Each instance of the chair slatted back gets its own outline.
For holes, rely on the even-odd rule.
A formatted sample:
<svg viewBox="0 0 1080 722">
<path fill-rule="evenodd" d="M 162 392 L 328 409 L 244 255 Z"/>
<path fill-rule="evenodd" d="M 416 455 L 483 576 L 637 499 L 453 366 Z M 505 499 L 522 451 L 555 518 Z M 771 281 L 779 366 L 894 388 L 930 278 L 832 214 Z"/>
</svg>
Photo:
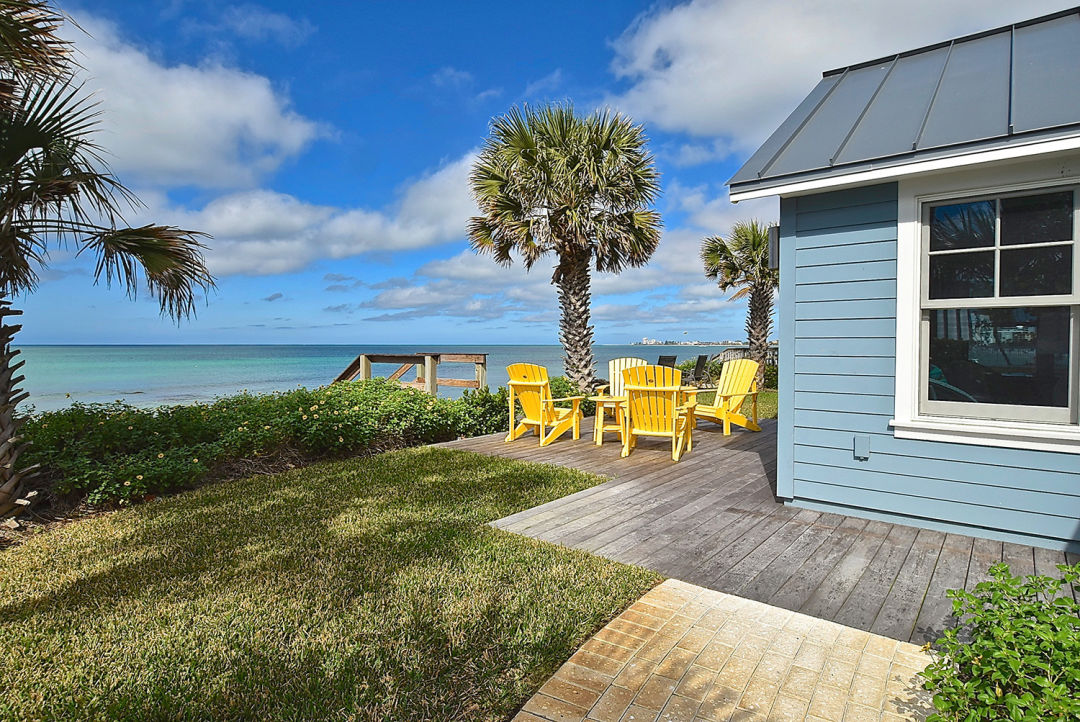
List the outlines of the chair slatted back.
<svg viewBox="0 0 1080 722">
<path fill-rule="evenodd" d="M 526 421 L 537 423 L 552 423 L 555 415 L 549 383 L 548 370 L 544 367 L 527 363 L 515 363 L 507 367 L 510 388 L 521 405 Z"/>
<path fill-rule="evenodd" d="M 623 370 L 624 393 L 627 399 L 627 408 L 632 426 L 636 429 L 649 432 L 671 432 L 675 427 L 682 380 L 682 372 L 674 368 L 656 365 L 644 365 Z"/>
<path fill-rule="evenodd" d="M 610 385 L 608 393 L 612 396 L 619 397 L 623 396 L 623 371 L 629 368 L 640 366 L 648 365 L 648 362 L 644 359 L 633 357 L 621 357 L 609 361 L 608 368 L 608 376 Z"/>
<path fill-rule="evenodd" d="M 658 357 L 657 365 L 661 366 L 672 367 L 676 365 L 677 361 L 677 357 L 673 355 L 662 355 Z"/>
<path fill-rule="evenodd" d="M 741 407 L 746 397 L 737 395 L 756 391 L 756 380 L 759 364 L 755 361 L 747 359 L 740 359 L 724 363 L 717 386 L 717 397 L 718 405 L 722 394 L 730 394 L 734 395 L 728 400 L 728 410 L 737 413 Z"/>
</svg>

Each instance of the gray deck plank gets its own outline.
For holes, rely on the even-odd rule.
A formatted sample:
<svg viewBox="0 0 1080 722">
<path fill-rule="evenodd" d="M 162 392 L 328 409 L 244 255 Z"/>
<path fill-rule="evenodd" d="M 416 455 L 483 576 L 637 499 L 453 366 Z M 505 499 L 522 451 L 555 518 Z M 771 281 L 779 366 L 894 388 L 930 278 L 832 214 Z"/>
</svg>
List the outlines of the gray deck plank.
<svg viewBox="0 0 1080 722">
<path fill-rule="evenodd" d="M 1021 545 L 1009 542 L 1003 542 L 1003 561 L 1009 564 L 1011 572 L 1015 576 L 1021 577 L 1035 574 L 1034 551 L 1033 547 Z"/>
<path fill-rule="evenodd" d="M 917 620 L 946 537 L 944 532 L 922 529 L 918 533 L 906 557 L 902 562 L 892 586 L 871 626 L 873 632 L 898 639 L 909 639 L 913 637 Z"/>
<path fill-rule="evenodd" d="M 578 442 L 566 435 L 543 449 L 532 435 L 506 444 L 501 435 L 458 440 L 440 446 L 530 462 L 570 467 L 608 478 L 601 484 L 493 522 L 492 526 L 581 549 L 622 562 L 637 564 L 685 581 L 911 641 L 933 639 L 947 623 L 951 606 L 944 590 L 972 586 L 986 577 L 988 566 L 1004 559 L 1014 566 L 1014 573 L 1047 572 L 1055 559 L 1070 559 L 1063 553 L 835 514 L 801 509 L 779 503 L 775 497 L 776 421 L 768 420 L 760 434 L 738 430 L 725 438 L 717 427 L 704 424 L 695 431 L 695 447 L 676 464 L 670 460 L 670 445 L 658 439 L 643 439 L 634 453 L 622 459 L 620 445 L 610 438 L 601 448 L 592 444 L 589 424 Z"/>
<path fill-rule="evenodd" d="M 955 534 L 947 534 L 940 553 L 916 622 L 913 639 L 927 641 L 939 638 L 946 627 L 953 623 L 951 616 L 952 602 L 945 593 L 950 589 L 964 589 L 971 561 L 974 538 Z"/>
<path fill-rule="evenodd" d="M 872 561 L 866 568 L 839 611 L 833 618 L 837 622 L 862 629 L 870 630 L 895 582 L 919 532 L 913 527 L 894 525 Z"/>
</svg>

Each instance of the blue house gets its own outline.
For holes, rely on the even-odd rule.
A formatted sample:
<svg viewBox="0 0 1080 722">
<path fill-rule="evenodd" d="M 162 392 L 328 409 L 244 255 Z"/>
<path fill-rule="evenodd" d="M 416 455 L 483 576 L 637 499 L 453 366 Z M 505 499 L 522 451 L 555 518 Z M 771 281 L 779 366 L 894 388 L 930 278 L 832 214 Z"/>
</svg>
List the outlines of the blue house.
<svg viewBox="0 0 1080 722">
<path fill-rule="evenodd" d="M 793 505 L 1080 552 L 1080 247 L 1080 7 L 1056 14 L 827 72 L 807 97 L 729 182 L 732 201 L 780 196 L 780 397 L 777 495 Z"/>
</svg>

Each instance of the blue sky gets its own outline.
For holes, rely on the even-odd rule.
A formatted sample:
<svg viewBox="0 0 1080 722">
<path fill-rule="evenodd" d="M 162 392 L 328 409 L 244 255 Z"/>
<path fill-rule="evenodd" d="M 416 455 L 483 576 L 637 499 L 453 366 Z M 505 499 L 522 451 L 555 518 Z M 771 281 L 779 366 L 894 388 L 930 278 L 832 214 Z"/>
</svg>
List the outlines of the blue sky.
<svg viewBox="0 0 1080 722">
<path fill-rule="evenodd" d="M 503 2 L 321 3 L 97 0 L 61 4 L 90 35 L 71 29 L 87 79 L 105 111 L 100 141 L 110 152 L 111 167 L 146 203 L 127 220 L 173 224 L 212 233 L 208 259 L 220 282 L 192 320 L 177 326 L 159 317 L 154 302 L 142 297 L 132 304 L 117 288 L 94 287 L 86 260 L 55 252 L 37 293 L 26 299 L 22 343 L 548 343 L 556 341 L 558 309 L 548 267 L 504 269 L 468 250 L 463 223 L 474 210 L 465 185 L 466 172 L 491 118 L 516 104 L 571 100 L 582 113 L 606 105 L 645 123 L 663 180 L 664 239 L 650 266 L 594 281 L 594 318 L 598 343 L 619 343 L 649 337 L 741 338 L 745 305 L 728 301 L 702 275 L 696 249 L 704 236 L 726 231 L 737 218 L 776 219 L 775 200 L 730 205 L 724 183 L 826 70 L 1066 7 L 1062 2 L 953 2 L 860 2 L 858 14 L 840 0 L 795 5 L 777 0 L 694 1 L 681 3 L 547 2 L 526 9 Z"/>
</svg>

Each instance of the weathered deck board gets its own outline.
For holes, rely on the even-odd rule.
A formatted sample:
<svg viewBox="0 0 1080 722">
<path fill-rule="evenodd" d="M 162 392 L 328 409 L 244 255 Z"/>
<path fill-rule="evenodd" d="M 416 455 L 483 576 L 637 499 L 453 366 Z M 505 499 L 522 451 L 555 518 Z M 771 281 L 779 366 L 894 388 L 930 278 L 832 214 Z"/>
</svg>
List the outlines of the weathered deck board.
<svg viewBox="0 0 1080 722">
<path fill-rule="evenodd" d="M 644 438 L 628 458 L 620 458 L 621 446 L 610 439 L 598 448 L 587 434 L 576 442 L 566 436 L 541 449 L 532 435 L 506 445 L 499 434 L 450 442 L 447 447 L 541 463 L 561 465 L 612 477 L 610 481 L 494 522 L 497 528 L 581 549 L 627 563 L 637 564 L 689 582 L 914 642 L 936 638 L 949 621 L 951 605 L 944 592 L 951 588 L 969 588 L 986 578 L 989 564 L 1005 560 L 1019 574 L 1050 571 L 1068 558 L 1064 553 L 822 512 L 803 510 L 776 502 L 776 422 L 766 421 L 760 434 L 737 430 L 725 438 L 717 426 L 704 421 L 695 432 L 694 447 L 678 464 L 670 460 L 670 442 Z"/>
</svg>

